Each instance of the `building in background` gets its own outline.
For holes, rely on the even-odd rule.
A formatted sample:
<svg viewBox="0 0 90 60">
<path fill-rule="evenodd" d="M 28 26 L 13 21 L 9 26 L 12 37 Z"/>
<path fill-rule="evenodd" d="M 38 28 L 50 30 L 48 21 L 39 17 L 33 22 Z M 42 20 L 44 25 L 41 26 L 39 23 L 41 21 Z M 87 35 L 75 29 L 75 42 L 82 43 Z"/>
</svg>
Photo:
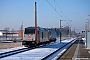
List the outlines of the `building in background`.
<svg viewBox="0 0 90 60">
<path fill-rule="evenodd" d="M 0 32 L 0 36 L 2 36 L 3 35 L 1 31 Z"/>
<path fill-rule="evenodd" d="M 0 40 L 16 40 L 14 39 L 18 40 L 21 40 L 23 35 L 23 32 L 21 32 L 19 33 L 17 30 L 12 32 L 12 31 L 5 32 L 5 30 L 0 30 Z M 21 33 L 21 35 L 19 34 Z"/>
<path fill-rule="evenodd" d="M 0 36 L 3 36 L 4 30 L 0 30 Z"/>
<path fill-rule="evenodd" d="M 24 30 L 18 30 L 18 36 L 21 36 L 23 41 L 24 39 Z"/>
</svg>

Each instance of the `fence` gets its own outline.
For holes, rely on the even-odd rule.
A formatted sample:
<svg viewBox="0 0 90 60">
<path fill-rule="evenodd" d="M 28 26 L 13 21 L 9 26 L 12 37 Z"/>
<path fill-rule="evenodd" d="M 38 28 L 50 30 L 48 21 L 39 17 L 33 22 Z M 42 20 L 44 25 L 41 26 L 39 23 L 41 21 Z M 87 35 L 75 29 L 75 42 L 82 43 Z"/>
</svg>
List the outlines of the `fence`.
<svg viewBox="0 0 90 60">
<path fill-rule="evenodd" d="M 0 41 L 9 40 L 16 40 L 14 39 L 19 40 L 23 39 L 22 38 L 21 36 L 7 36 L 7 38 L 6 40 L 6 36 L 0 36 Z"/>
</svg>

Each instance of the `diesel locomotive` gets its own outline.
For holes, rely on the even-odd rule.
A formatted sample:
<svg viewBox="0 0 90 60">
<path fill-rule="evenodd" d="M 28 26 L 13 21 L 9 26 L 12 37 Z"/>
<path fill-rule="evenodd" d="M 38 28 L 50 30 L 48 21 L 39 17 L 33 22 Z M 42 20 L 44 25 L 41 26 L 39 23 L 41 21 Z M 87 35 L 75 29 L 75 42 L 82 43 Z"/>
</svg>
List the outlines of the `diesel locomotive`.
<svg viewBox="0 0 90 60">
<path fill-rule="evenodd" d="M 57 35 L 55 31 L 56 30 L 51 29 L 47 29 L 39 27 L 28 27 L 26 28 L 25 29 L 24 36 L 24 40 L 22 41 L 22 45 L 24 45 L 26 47 L 39 47 L 40 45 L 44 45 L 50 43 L 51 42 L 55 42 L 56 40 Z"/>
</svg>

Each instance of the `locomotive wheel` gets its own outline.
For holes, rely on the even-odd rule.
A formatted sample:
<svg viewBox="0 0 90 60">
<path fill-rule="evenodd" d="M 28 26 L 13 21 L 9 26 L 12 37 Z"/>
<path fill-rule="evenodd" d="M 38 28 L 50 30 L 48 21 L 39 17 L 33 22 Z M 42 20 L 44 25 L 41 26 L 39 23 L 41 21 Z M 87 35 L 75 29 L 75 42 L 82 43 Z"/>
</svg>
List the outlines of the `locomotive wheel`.
<svg viewBox="0 0 90 60">
<path fill-rule="evenodd" d="M 32 47 L 28 45 L 28 48 L 30 48 Z"/>
</svg>

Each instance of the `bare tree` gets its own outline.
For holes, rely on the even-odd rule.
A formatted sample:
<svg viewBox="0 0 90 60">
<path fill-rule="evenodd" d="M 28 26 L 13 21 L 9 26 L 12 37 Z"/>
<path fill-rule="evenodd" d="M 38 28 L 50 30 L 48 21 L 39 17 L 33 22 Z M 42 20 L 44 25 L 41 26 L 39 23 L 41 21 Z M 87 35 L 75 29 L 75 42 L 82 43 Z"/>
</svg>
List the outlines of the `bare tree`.
<svg viewBox="0 0 90 60">
<path fill-rule="evenodd" d="M 9 31 L 9 28 L 7 27 L 3 30 L 5 30 L 6 38 L 7 41 L 7 35 Z"/>
<path fill-rule="evenodd" d="M 12 41 L 13 39 L 13 35 L 15 31 L 13 28 L 11 32 L 12 32 Z"/>
</svg>

